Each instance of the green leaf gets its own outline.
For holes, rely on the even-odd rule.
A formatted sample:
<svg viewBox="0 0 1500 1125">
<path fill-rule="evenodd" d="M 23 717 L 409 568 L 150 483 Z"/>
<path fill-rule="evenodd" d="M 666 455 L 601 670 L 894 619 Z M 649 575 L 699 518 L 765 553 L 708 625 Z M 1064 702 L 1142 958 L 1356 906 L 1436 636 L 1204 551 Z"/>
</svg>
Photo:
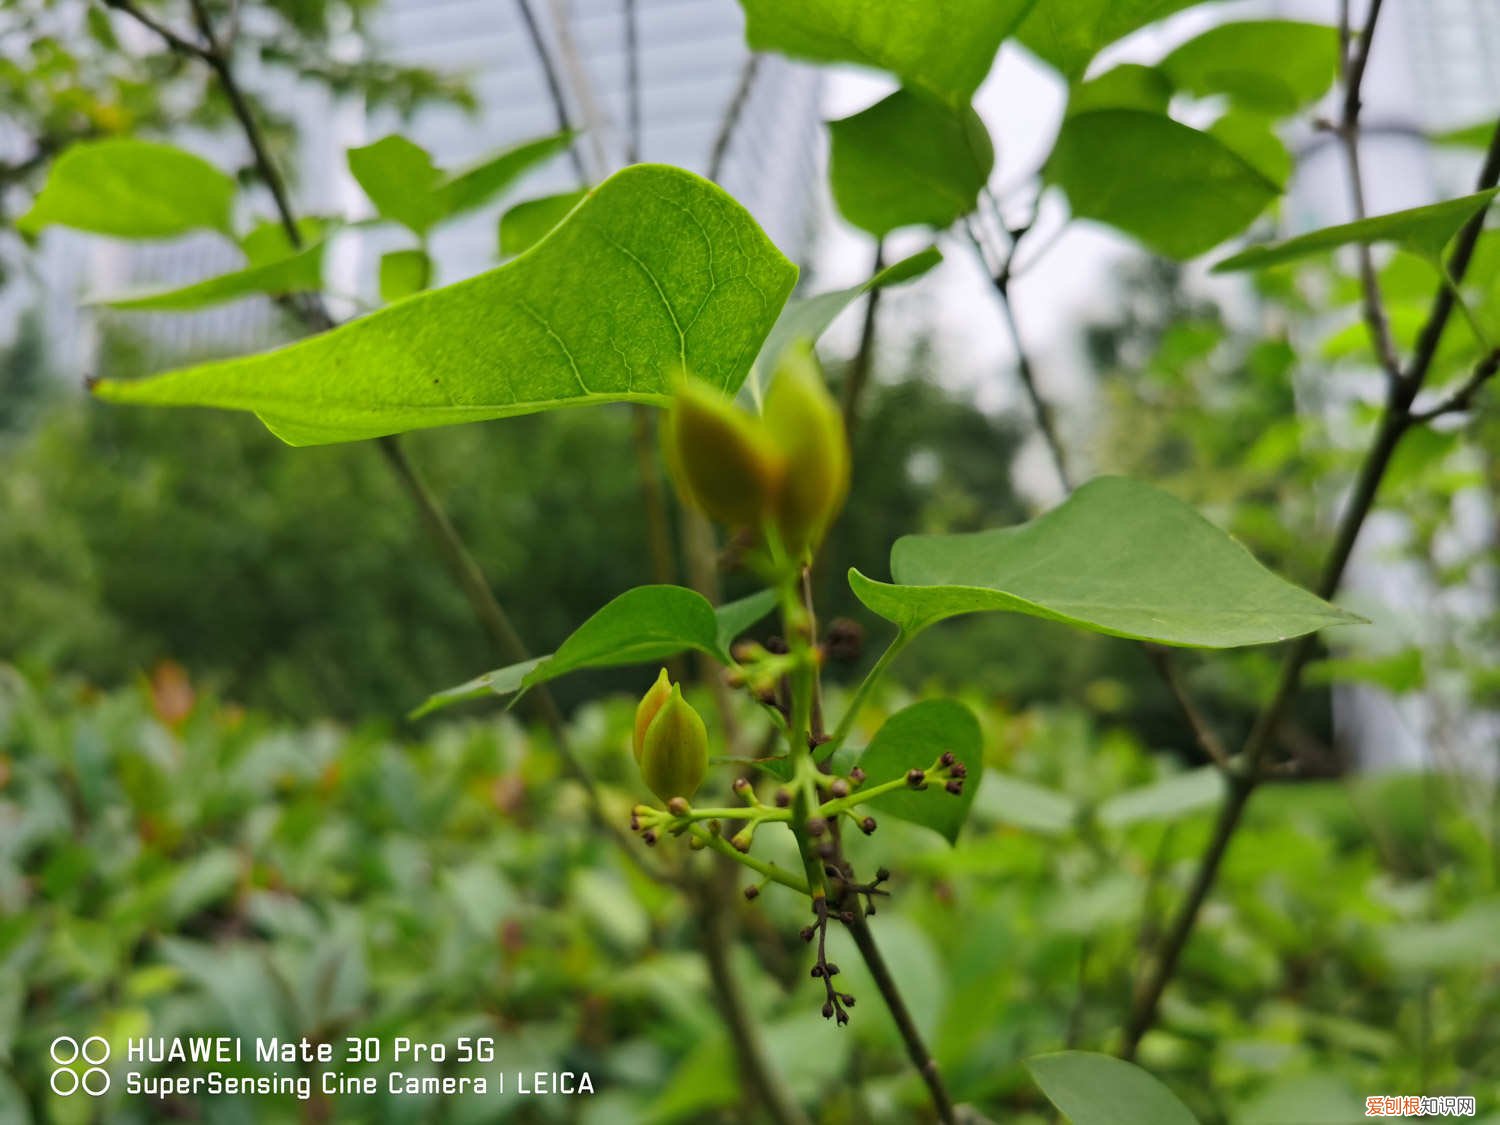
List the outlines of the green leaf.
<svg viewBox="0 0 1500 1125">
<path fill-rule="evenodd" d="M 1285 20 L 1262 20 L 1221 24 L 1178 47 L 1158 64 L 1177 89 L 1198 96 L 1226 95 L 1235 106 L 1284 117 L 1321 98 L 1331 88 L 1338 66 L 1338 32 L 1328 25 Z"/>
<path fill-rule="evenodd" d="M 165 144 L 134 139 L 118 138 L 77 144 L 64 151 L 51 168 L 46 183 L 29 211 L 17 221 L 17 229 L 32 234 L 51 224 L 100 234 L 131 239 L 166 239 L 204 228 L 230 234 L 231 212 L 236 189 L 233 179 L 197 156 Z"/>
<path fill-rule="evenodd" d="M 1379 944 L 1386 958 L 1398 971 L 1415 975 L 1461 969 L 1468 971 L 1489 969 L 1500 962 L 1500 948 L 1495 941 L 1495 935 L 1500 929 L 1500 897 L 1477 898 L 1468 903 L 1457 916 L 1441 921 L 1408 923 L 1388 926 L 1379 934 Z"/>
<path fill-rule="evenodd" d="M 773 51 L 822 62 L 851 62 L 892 72 L 907 86 L 923 91 L 954 107 L 967 104 L 988 73 L 1002 41 L 1013 32 L 1037 0 L 931 0 L 873 3 L 868 0 L 739 0 L 746 13 L 746 37 L 751 49 Z"/>
<path fill-rule="evenodd" d="M 1044 171 L 1047 181 L 1067 192 L 1074 215 L 1112 225 L 1169 258 L 1190 259 L 1243 230 L 1280 193 L 1277 184 L 1222 141 L 1160 114 L 1134 109 L 1103 109 L 1066 117 Z"/>
<path fill-rule="evenodd" d="M 1259 269 L 1296 260 L 1349 245 L 1393 242 L 1430 261 L 1438 257 L 1449 240 L 1473 215 L 1487 207 L 1500 189 L 1489 190 L 1437 203 L 1320 229 L 1274 244 L 1251 247 L 1214 264 L 1213 272 Z"/>
<path fill-rule="evenodd" d="M 1141 1067 L 1107 1055 L 1076 1051 L 1067 1051 L 1027 1058 L 1025 1065 L 1044 1094 L 1073 1125 L 1197 1125 L 1197 1119 L 1167 1086 Z"/>
<path fill-rule="evenodd" d="M 776 603 L 775 591 L 763 591 L 715 609 L 693 590 L 667 585 L 639 586 L 616 597 L 583 623 L 553 653 L 501 668 L 431 696 L 409 716 L 415 719 L 456 703 L 490 694 L 509 695 L 585 668 L 607 667 L 660 661 L 688 650 L 700 651 L 727 663 L 732 639 L 770 612 Z"/>
<path fill-rule="evenodd" d="M 554 229 L 589 194 L 586 188 L 524 201 L 503 212 L 499 221 L 499 246 L 501 255 L 507 257 L 518 255 L 529 249 Z"/>
<path fill-rule="evenodd" d="M 924 275 L 944 259 L 937 247 L 929 247 L 883 269 L 860 285 L 788 301 L 767 337 L 754 364 L 754 382 L 757 387 L 765 384 L 788 346 L 799 340 L 816 342 L 844 310 L 860 297 L 877 288 L 901 285 Z"/>
<path fill-rule="evenodd" d="M 445 219 L 452 218 L 483 206 L 530 171 L 566 150 L 574 140 L 574 132 L 565 131 L 526 142 L 501 152 L 468 169 L 451 175 L 440 188 Z"/>
<path fill-rule="evenodd" d="M 431 260 L 425 251 L 420 249 L 404 249 L 386 253 L 381 257 L 379 267 L 379 289 L 381 300 L 387 304 L 425 290 L 431 282 Z"/>
<path fill-rule="evenodd" d="M 1050 835 L 1064 835 L 1072 832 L 1078 825 L 1079 809 L 1077 802 L 1067 795 L 1012 775 L 990 770 L 976 793 L 974 810 L 976 816 L 1030 831 Z"/>
<path fill-rule="evenodd" d="M 1101 49 L 1132 32 L 1200 1 L 1196 0 L 1039 0 L 1019 28 L 1019 40 L 1040 59 L 1058 69 L 1070 83 L 1084 75 L 1089 63 Z"/>
<path fill-rule="evenodd" d="M 109 400 L 160 405 L 197 405 L 254 411 L 282 439 L 296 446 L 355 440 L 427 427 L 519 415 L 561 407 L 625 401 L 664 405 L 676 375 L 684 367 L 728 393 L 736 392 L 795 282 L 796 268 L 779 253 L 745 210 L 713 184 L 681 169 L 639 164 L 611 176 L 544 241 L 510 263 L 468 280 L 409 298 L 339 328 L 269 353 L 214 362 L 129 382 L 101 380 L 94 392 Z"/>
<path fill-rule="evenodd" d="M 1259 114 L 1238 110 L 1230 110 L 1208 126 L 1207 132 L 1277 185 L 1279 191 L 1284 191 L 1293 169 L 1293 158 L 1277 134 L 1272 120 Z"/>
<path fill-rule="evenodd" d="M 1120 829 L 1142 822 L 1172 820 L 1217 806 L 1222 799 L 1225 787 L 1223 775 L 1217 766 L 1210 765 L 1187 771 L 1147 785 L 1116 794 L 1101 803 L 1097 811 L 1097 819 L 1105 828 Z"/>
<path fill-rule="evenodd" d="M 1373 684 L 1393 694 L 1407 694 L 1421 690 L 1427 685 L 1427 679 L 1422 650 L 1414 646 L 1387 655 L 1364 659 L 1349 657 L 1324 659 L 1308 665 L 1305 680 L 1310 684 L 1330 684 L 1356 682 Z"/>
<path fill-rule="evenodd" d="M 952 616 L 981 611 L 1009 611 L 1059 621 L 1097 632 L 1173 645 L 1217 648 L 1269 643 L 1360 619 L 1275 576 L 1238 543 L 1179 500 L 1142 482 L 1105 476 L 1085 484 L 1060 506 L 1025 525 L 976 533 L 903 537 L 893 546 L 891 563 L 895 584 L 879 583 L 851 569 L 850 584 L 865 606 L 911 633 Z"/>
<path fill-rule="evenodd" d="M 904 226 L 921 225 L 944 228 L 971 211 L 994 166 L 994 150 L 982 121 L 969 105 L 953 108 L 902 89 L 856 115 L 831 122 L 830 183 L 839 210 L 849 222 L 879 237 Z"/>
<path fill-rule="evenodd" d="M 905 776 L 912 768 L 926 769 L 947 750 L 967 766 L 968 773 L 961 795 L 948 794 L 941 784 L 933 783 L 925 790 L 900 789 L 872 800 L 862 808 L 928 827 L 955 843 L 982 781 L 983 757 L 980 725 L 968 708 L 954 700 L 936 699 L 919 702 L 887 718 L 856 763 L 868 774 L 867 787 Z"/>
<path fill-rule="evenodd" d="M 1167 113 L 1172 93 L 1172 85 L 1156 67 L 1128 63 L 1116 66 L 1093 79 L 1077 83 L 1071 88 L 1066 109 L 1067 117 L 1093 110 L 1104 109 L 1135 109 L 1161 114 Z"/>
<path fill-rule="evenodd" d="M 400 223 L 421 237 L 438 224 L 483 206 L 528 171 L 566 149 L 573 139 L 572 132 L 561 132 L 507 149 L 464 171 L 449 176 L 436 167 L 428 153 L 409 139 L 394 133 L 368 146 L 348 150 L 348 167 L 382 217 Z"/>
<path fill-rule="evenodd" d="M 421 236 L 444 216 L 444 209 L 439 190 L 442 174 L 425 150 L 405 137 L 393 134 L 367 146 L 351 149 L 346 153 L 349 170 L 382 217 L 399 223 Z"/>
<path fill-rule="evenodd" d="M 1433 134 L 1430 139 L 1433 144 L 1482 149 L 1488 148 L 1496 131 L 1496 122 L 1491 118 L 1470 125 Z"/>
<path fill-rule="evenodd" d="M 298 292 L 315 292 L 322 288 L 322 263 L 326 245 L 318 241 L 286 257 L 206 279 L 183 286 L 96 298 L 95 302 L 121 310 L 158 311 L 182 311 L 202 308 L 256 295 L 276 296 Z"/>
</svg>

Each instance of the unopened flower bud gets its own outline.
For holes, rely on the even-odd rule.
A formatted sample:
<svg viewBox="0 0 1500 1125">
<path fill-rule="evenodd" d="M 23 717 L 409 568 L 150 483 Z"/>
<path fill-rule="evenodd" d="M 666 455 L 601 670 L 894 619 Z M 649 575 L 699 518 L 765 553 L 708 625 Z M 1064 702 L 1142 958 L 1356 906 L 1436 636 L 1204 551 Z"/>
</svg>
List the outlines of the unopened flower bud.
<svg viewBox="0 0 1500 1125">
<path fill-rule="evenodd" d="M 736 406 L 732 400 L 705 382 L 688 377 L 680 381 L 663 430 L 666 461 L 682 497 L 714 521 L 735 528 L 758 528 L 773 509 L 784 476 L 785 462 L 763 421 Z"/>
<path fill-rule="evenodd" d="M 776 502 L 776 520 L 785 548 L 796 557 L 816 548 L 844 501 L 849 487 L 850 453 L 841 411 L 828 390 L 810 346 L 799 342 L 782 355 L 766 398 L 764 421 L 785 461 L 785 474 Z"/>
<path fill-rule="evenodd" d="M 664 801 L 690 797 L 701 784 L 707 769 L 708 743 L 706 728 L 700 714 L 683 698 L 680 685 L 671 685 L 669 697 L 660 705 L 645 731 L 640 757 L 641 774 L 649 788 Z"/>
<path fill-rule="evenodd" d="M 633 737 L 633 752 L 638 765 L 641 760 L 646 730 L 672 692 L 672 685 L 666 668 L 662 668 L 657 679 L 639 702 L 635 715 Z"/>
<path fill-rule="evenodd" d="M 743 891 L 744 896 L 747 901 L 753 901 L 760 895 L 760 889 L 758 885 L 752 884 L 746 886 Z"/>
<path fill-rule="evenodd" d="M 924 770 L 915 768 L 910 770 L 906 776 L 906 781 L 909 787 L 916 789 L 925 788 L 926 779 Z"/>
<path fill-rule="evenodd" d="M 685 815 L 690 811 L 690 807 L 687 801 L 682 797 L 678 796 L 670 799 L 667 803 L 667 809 L 675 816 L 681 816 Z"/>
<path fill-rule="evenodd" d="M 842 798 L 848 796 L 850 792 L 850 787 L 848 782 L 842 778 L 837 778 L 830 784 L 830 793 L 835 798 Z"/>
</svg>

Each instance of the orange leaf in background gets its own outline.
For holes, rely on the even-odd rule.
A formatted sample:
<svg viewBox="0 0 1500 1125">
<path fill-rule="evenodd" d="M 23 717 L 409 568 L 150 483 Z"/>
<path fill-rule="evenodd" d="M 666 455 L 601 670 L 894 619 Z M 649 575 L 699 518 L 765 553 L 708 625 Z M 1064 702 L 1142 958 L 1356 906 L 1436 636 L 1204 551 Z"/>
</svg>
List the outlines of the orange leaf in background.
<svg viewBox="0 0 1500 1125">
<path fill-rule="evenodd" d="M 149 683 L 152 708 L 159 720 L 174 730 L 179 729 L 190 715 L 195 705 L 196 695 L 186 671 L 180 664 L 170 660 L 162 660 L 152 670 Z"/>
</svg>

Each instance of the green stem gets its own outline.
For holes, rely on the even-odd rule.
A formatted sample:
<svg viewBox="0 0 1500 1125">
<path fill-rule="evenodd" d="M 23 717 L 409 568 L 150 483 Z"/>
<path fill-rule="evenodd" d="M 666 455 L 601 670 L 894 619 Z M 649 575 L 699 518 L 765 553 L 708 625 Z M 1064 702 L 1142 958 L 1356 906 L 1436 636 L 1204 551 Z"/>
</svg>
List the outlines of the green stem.
<svg viewBox="0 0 1500 1125">
<path fill-rule="evenodd" d="M 901 630 L 884 651 L 858 686 L 829 742 L 820 748 L 820 757 L 825 758 L 837 751 L 848 738 L 860 713 L 873 690 L 880 682 L 893 661 L 913 638 L 914 634 Z"/>
<path fill-rule="evenodd" d="M 713 850 L 728 857 L 760 874 L 805 896 L 811 895 L 808 885 L 777 866 L 748 853 L 741 853 L 721 836 L 691 825 L 687 832 L 694 838 Z"/>
</svg>

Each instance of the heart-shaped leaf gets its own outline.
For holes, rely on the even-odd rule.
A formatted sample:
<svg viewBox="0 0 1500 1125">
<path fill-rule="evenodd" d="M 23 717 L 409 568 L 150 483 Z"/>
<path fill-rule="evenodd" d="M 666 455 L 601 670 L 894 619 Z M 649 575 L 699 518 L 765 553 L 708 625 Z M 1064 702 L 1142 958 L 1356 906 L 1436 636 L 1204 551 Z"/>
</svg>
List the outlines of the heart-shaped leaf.
<svg viewBox="0 0 1500 1125">
<path fill-rule="evenodd" d="M 930 0 L 878 3 L 862 0 L 740 0 L 746 14 L 746 38 L 752 49 L 773 51 L 822 62 L 849 62 L 890 71 L 909 85 L 954 106 L 967 104 L 990 70 L 1001 42 L 1014 30 L 1037 0 Z"/>
<path fill-rule="evenodd" d="M 702 596 L 692 590 L 666 584 L 633 588 L 613 599 L 577 628 L 554 653 L 501 668 L 433 695 L 410 715 L 414 719 L 459 702 L 491 694 L 510 695 L 581 669 L 656 662 L 689 650 L 700 651 L 727 662 L 733 640 L 772 609 L 776 602 L 775 591 L 764 591 L 714 609 Z"/>
<path fill-rule="evenodd" d="M 1196 1118 L 1168 1087 L 1140 1066 L 1106 1055 L 1073 1050 L 1032 1057 L 1024 1064 L 1045 1095 L 1073 1125 L 1198 1125 Z"/>
<path fill-rule="evenodd" d="M 1395 243 L 1429 261 L 1436 259 L 1459 228 L 1478 212 L 1489 206 L 1499 189 L 1489 190 L 1441 202 L 1319 229 L 1274 244 L 1251 247 L 1214 264 L 1213 273 L 1263 268 L 1278 265 L 1353 244 Z"/>
<path fill-rule="evenodd" d="M 1276 183 L 1220 139 L 1182 124 L 1162 114 L 1131 108 L 1112 108 L 1084 112 L 1066 117 L 1043 172 L 1048 182 L 1066 191 L 1074 215 L 1108 224 L 1136 238 L 1158 253 L 1174 259 L 1188 259 L 1243 231 L 1281 191 Z"/>
<path fill-rule="evenodd" d="M 879 583 L 851 570 L 850 586 L 865 605 L 910 634 L 953 615 L 992 610 L 1016 612 L 1071 624 L 1097 632 L 1173 645 L 1218 648 L 1273 642 L 1360 619 L 1272 574 L 1242 546 L 1181 501 L 1146 484 L 1124 478 L 1104 477 L 1088 482 L 1055 510 L 1017 527 L 966 534 L 903 537 L 892 548 L 893 584 Z"/>
<path fill-rule="evenodd" d="M 512 416 L 567 406 L 620 401 L 665 404 L 677 373 L 685 368 L 728 393 L 736 392 L 792 287 L 797 272 L 738 203 L 708 181 L 677 168 L 638 164 L 611 177 L 534 249 L 504 266 L 459 283 L 418 295 L 323 334 L 269 353 L 209 363 L 131 382 L 101 380 L 94 392 L 115 401 L 162 405 L 200 405 L 253 411 L 289 444 L 308 445 L 375 437 L 419 428 Z"/>
<path fill-rule="evenodd" d="M 968 708 L 955 701 L 935 698 L 911 705 L 888 718 L 856 762 L 867 774 L 867 787 L 905 776 L 912 769 L 927 769 L 945 752 L 950 752 L 968 768 L 961 795 L 949 794 L 940 783 L 933 783 L 925 790 L 903 789 L 875 798 L 862 807 L 931 828 L 954 844 L 982 781 L 983 765 L 982 737 L 979 724 Z"/>
<path fill-rule="evenodd" d="M 994 150 L 983 122 L 970 106 L 951 107 L 903 89 L 858 113 L 830 123 L 830 185 L 839 210 L 847 221 L 879 237 L 905 226 L 922 225 L 943 229 L 973 210 L 994 166 Z"/>
<path fill-rule="evenodd" d="M 236 188 L 232 178 L 199 157 L 169 145 L 126 137 L 75 144 L 63 152 L 50 169 L 45 185 L 30 210 L 17 221 L 17 229 L 30 233 L 52 224 L 115 237 L 137 239 L 165 239 L 204 229 L 231 234 L 230 219 Z"/>
</svg>

